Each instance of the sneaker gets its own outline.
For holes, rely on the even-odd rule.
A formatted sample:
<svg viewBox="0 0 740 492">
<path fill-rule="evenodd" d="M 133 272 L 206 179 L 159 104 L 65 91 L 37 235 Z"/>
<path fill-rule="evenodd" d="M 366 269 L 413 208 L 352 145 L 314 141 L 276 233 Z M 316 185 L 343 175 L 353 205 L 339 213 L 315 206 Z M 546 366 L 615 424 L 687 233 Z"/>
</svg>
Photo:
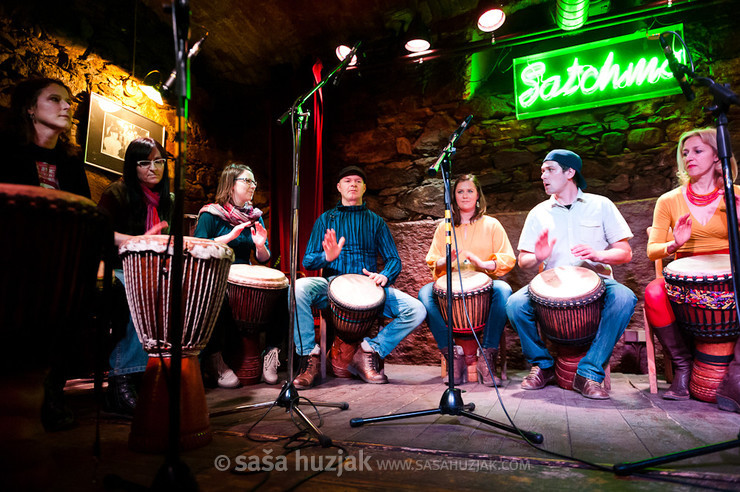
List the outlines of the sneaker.
<svg viewBox="0 0 740 492">
<path fill-rule="evenodd" d="M 220 388 L 235 388 L 239 386 L 239 380 L 235 373 L 227 366 L 223 359 L 221 352 L 216 352 L 210 356 L 210 362 L 213 368 L 218 375 L 217 383 Z"/>
<path fill-rule="evenodd" d="M 279 381 L 277 368 L 280 366 L 280 363 L 278 355 L 280 351 L 277 347 L 274 347 L 265 352 L 263 362 L 263 378 L 266 383 L 271 384 L 275 384 Z"/>
</svg>

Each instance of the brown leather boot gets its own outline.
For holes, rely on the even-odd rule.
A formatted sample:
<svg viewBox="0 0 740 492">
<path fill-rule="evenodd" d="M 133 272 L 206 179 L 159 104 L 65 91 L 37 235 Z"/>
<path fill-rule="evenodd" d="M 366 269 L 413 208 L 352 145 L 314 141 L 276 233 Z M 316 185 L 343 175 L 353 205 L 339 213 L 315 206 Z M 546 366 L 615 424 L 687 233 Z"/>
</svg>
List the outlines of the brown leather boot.
<svg viewBox="0 0 740 492">
<path fill-rule="evenodd" d="M 736 412 L 740 413 L 740 343 L 736 342 L 734 350 L 734 358 L 729 365 L 728 370 L 717 389 L 716 394 L 717 403 L 720 410 Z"/>
<path fill-rule="evenodd" d="M 484 348 L 482 352 L 478 349 L 478 358 L 476 368 L 479 383 L 490 387 L 494 386 L 494 381 L 496 386 L 501 385 L 501 380 L 496 375 L 496 363 L 498 356 L 498 348 Z M 487 360 L 493 374 L 493 380 L 491 377 L 486 361 Z"/>
<path fill-rule="evenodd" d="M 308 389 L 314 386 L 318 381 L 320 377 L 320 359 L 318 355 L 310 355 L 306 356 L 301 356 L 300 372 L 293 381 L 293 385 L 298 389 Z"/>
<path fill-rule="evenodd" d="M 457 385 L 462 384 L 466 382 L 467 368 L 464 352 L 462 347 L 455 345 L 453 353 L 454 355 L 454 384 Z M 445 358 L 449 368 L 449 363 L 450 363 L 448 347 L 440 350 Z M 443 378 L 443 382 L 447 384 L 449 380 L 447 375 Z"/>
<path fill-rule="evenodd" d="M 355 352 L 351 364 L 347 367 L 348 371 L 357 376 L 367 383 L 376 384 L 383 384 L 388 383 L 387 377 L 381 373 L 380 365 L 380 358 L 378 353 L 373 350 L 367 351 L 363 348 L 361 343 Z"/>
<path fill-rule="evenodd" d="M 670 357 L 673 365 L 674 373 L 673 381 L 668 391 L 663 394 L 663 398 L 669 400 L 686 400 L 690 398 L 689 389 L 689 383 L 691 375 L 692 361 L 692 356 L 683 337 L 680 328 L 675 322 L 669 325 L 661 327 L 654 327 L 653 331 Z"/>
<path fill-rule="evenodd" d="M 331 350 L 331 364 L 334 375 L 339 378 L 351 378 L 352 376 L 348 369 L 349 364 L 351 363 L 358 346 L 358 343 L 351 344 L 343 341 L 339 337 L 335 337 Z"/>
</svg>

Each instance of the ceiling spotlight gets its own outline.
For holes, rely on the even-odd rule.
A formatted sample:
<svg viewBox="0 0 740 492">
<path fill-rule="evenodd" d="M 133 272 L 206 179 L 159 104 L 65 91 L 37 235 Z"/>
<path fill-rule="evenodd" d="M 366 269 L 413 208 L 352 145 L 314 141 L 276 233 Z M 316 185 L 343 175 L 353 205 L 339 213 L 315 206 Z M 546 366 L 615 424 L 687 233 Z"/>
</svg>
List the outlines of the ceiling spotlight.
<svg viewBox="0 0 740 492">
<path fill-rule="evenodd" d="M 480 15 L 477 26 L 480 31 L 487 32 L 492 32 L 500 28 L 505 23 L 506 15 L 501 6 L 496 6 L 488 9 Z"/>
<path fill-rule="evenodd" d="M 430 49 L 431 45 L 430 41 L 431 37 L 429 29 L 417 15 L 411 22 L 405 36 L 405 49 L 410 52 L 415 53 L 426 51 Z"/>
<path fill-rule="evenodd" d="M 161 73 L 157 70 L 152 70 L 147 74 L 139 87 L 142 92 L 150 99 L 156 103 L 160 105 L 164 104 L 161 91 Z M 156 81 L 152 86 L 151 83 L 147 84 L 147 79 L 151 80 L 155 74 L 158 76 Z"/>
<path fill-rule="evenodd" d="M 555 17 L 557 25 L 564 30 L 574 30 L 583 26 L 587 19 L 590 4 L 590 0 L 557 0 Z"/>
<path fill-rule="evenodd" d="M 352 48 L 346 45 L 340 45 L 336 48 L 335 53 L 337 57 L 340 61 L 344 60 L 352 50 Z M 350 61 L 348 66 L 356 66 L 358 61 L 357 59 L 357 55 L 354 55 Z"/>
</svg>

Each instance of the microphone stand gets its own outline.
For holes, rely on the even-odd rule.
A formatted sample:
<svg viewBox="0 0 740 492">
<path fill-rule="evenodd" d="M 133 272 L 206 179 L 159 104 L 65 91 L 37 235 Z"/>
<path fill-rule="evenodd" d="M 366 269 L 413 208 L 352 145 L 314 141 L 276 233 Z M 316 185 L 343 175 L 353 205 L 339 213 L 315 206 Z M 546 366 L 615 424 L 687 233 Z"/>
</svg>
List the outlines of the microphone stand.
<svg viewBox="0 0 740 492">
<path fill-rule="evenodd" d="M 379 422 L 431 415 L 461 415 L 490 426 L 516 434 L 520 434 L 530 441 L 539 444 L 543 442 L 542 434 L 521 430 L 471 412 L 476 408 L 474 403 L 464 404 L 460 389 L 455 387 L 454 381 L 455 365 L 453 353 L 454 345 L 452 325 L 453 321 L 452 289 L 451 226 L 452 209 L 450 183 L 451 156 L 457 151 L 454 146 L 462 131 L 457 131 L 443 150 L 437 162 L 429 170 L 434 171 L 438 166 L 442 172 L 444 187 L 446 242 L 447 312 L 449 313 L 447 322 L 448 354 L 447 366 L 448 376 L 448 388 L 443 392 L 438 408 L 366 418 L 354 418 L 350 420 L 350 427 L 359 427 L 366 423 Z"/>
<path fill-rule="evenodd" d="M 295 351 L 294 334 L 296 306 L 295 291 L 295 286 L 297 275 L 298 254 L 299 200 L 300 192 L 299 185 L 300 155 L 302 132 L 306 125 L 311 112 L 302 110 L 302 105 L 316 92 L 336 76 L 340 76 L 350 62 L 356 50 L 357 46 L 335 69 L 307 93 L 297 98 L 293 104 L 278 120 L 281 125 L 290 117 L 292 125 L 293 174 L 291 196 L 290 268 L 289 310 L 288 359 L 288 378 L 284 383 L 276 400 L 268 402 L 238 406 L 233 409 L 211 413 L 211 416 L 218 416 L 246 410 L 275 406 L 285 408 L 287 412 L 294 411 L 306 428 L 318 441 L 322 447 L 328 447 L 332 445 L 331 439 L 324 435 L 299 407 L 300 397 L 293 383 L 295 377 L 293 360 Z M 349 408 L 348 402 L 311 402 L 313 406 L 330 407 L 345 410 Z"/>
<path fill-rule="evenodd" d="M 152 488 L 156 490 L 197 490 L 198 486 L 188 467 L 180 458 L 180 419 L 182 336 L 183 323 L 182 300 L 182 279 L 184 266 L 183 247 L 183 210 L 185 181 L 186 145 L 189 87 L 188 41 L 190 14 L 189 0 L 175 0 L 172 5 L 172 14 L 175 42 L 177 81 L 177 137 L 178 153 L 175 165 L 175 196 L 172 216 L 171 233 L 173 240 L 173 255 L 171 261 L 170 325 L 172 332 L 170 338 L 172 349 L 168 384 L 169 400 L 169 413 L 168 446 L 164 463 L 157 473 Z"/>
<path fill-rule="evenodd" d="M 731 104 L 740 105 L 740 98 L 726 85 L 718 84 L 708 77 L 699 77 L 687 66 L 679 63 L 678 67 L 682 72 L 709 89 L 714 98 L 714 104 L 708 108 L 716 118 L 717 140 L 717 152 L 722 165 L 725 199 L 727 214 L 727 223 L 735 308 L 738 320 L 740 320 L 740 303 L 738 303 L 738 292 L 740 292 L 740 278 L 737 273 L 740 262 L 740 236 L 738 230 L 737 212 L 730 159 L 732 154 L 728 124 L 727 113 Z M 641 470 L 648 467 L 733 448 L 740 447 L 740 432 L 737 439 L 714 444 L 635 462 L 620 463 L 613 466 L 614 472 L 618 475 L 627 475 Z"/>
</svg>

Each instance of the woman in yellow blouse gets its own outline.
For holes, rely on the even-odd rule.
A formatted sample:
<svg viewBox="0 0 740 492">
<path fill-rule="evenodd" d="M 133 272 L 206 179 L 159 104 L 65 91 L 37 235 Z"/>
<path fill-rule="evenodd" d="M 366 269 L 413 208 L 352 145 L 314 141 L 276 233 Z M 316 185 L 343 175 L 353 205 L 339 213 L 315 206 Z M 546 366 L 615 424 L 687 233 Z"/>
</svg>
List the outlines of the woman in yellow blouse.
<svg viewBox="0 0 740 492">
<path fill-rule="evenodd" d="M 678 175 L 681 186 L 662 195 L 657 201 L 647 247 L 648 258 L 658 260 L 675 253 L 676 258 L 729 252 L 726 211 L 724 196 L 721 164 L 717 154 L 716 131 L 712 127 L 685 132 L 680 138 L 677 151 Z M 672 400 L 685 400 L 689 398 L 689 382 L 691 374 L 692 357 L 682 333 L 677 324 L 666 294 L 664 280 L 660 278 L 653 281 L 647 286 L 645 294 L 645 311 L 648 321 L 671 358 L 675 372 L 671 387 L 664 394 L 662 398 Z M 731 161 L 733 178 L 737 175 L 737 165 L 734 156 Z M 736 196 L 740 197 L 740 187 L 735 186 Z"/>
<path fill-rule="evenodd" d="M 454 242 L 452 252 L 453 270 L 457 269 L 457 258 L 470 263 L 474 269 L 485 273 L 493 278 L 492 302 L 482 341 L 483 354 L 479 350 L 477 368 L 479 383 L 492 386 L 493 382 L 489 374 L 484 357 L 492 368 L 497 357 L 500 338 L 506 321 L 505 307 L 506 302 L 512 291 L 509 284 L 497 278 L 511 271 L 515 264 L 514 252 L 504 228 L 497 219 L 486 215 L 486 201 L 477 178 L 471 174 L 466 174 L 457 179 L 453 187 L 453 221 L 457 243 L 457 251 Z M 427 323 L 443 355 L 448 358 L 448 339 L 447 328 L 434 295 L 433 282 L 421 287 L 418 297 L 427 309 Z M 443 221 L 437 226 L 426 260 L 432 271 L 434 281 L 446 273 L 445 236 L 445 226 Z M 457 369 L 455 380 L 456 384 L 463 382 L 465 365 L 462 361 L 462 350 L 456 347 L 454 352 Z"/>
</svg>

